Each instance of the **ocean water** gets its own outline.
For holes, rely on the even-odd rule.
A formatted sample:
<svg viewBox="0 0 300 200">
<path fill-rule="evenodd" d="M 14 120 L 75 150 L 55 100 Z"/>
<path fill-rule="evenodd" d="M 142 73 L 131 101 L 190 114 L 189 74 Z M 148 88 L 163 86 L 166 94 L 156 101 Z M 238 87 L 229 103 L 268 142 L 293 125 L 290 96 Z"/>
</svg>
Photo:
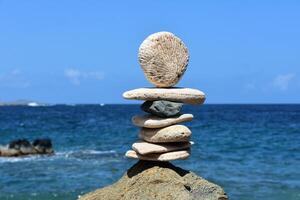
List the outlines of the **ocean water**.
<svg viewBox="0 0 300 200">
<path fill-rule="evenodd" d="M 131 118 L 134 114 L 141 113 L 138 105 L 84 105 L 78 106 L 22 107 L 0 107 L 0 144 L 5 144 L 14 139 L 21 138 L 26 138 L 30 140 L 41 137 L 51 137 L 56 152 L 55 156 L 45 156 L 18 158 L 0 158 L 0 200 L 72 200 L 85 193 L 110 184 L 118 180 L 127 169 L 137 161 L 124 159 L 125 152 L 137 138 L 138 129 L 131 124 Z M 194 114 L 195 119 L 187 124 L 193 132 L 192 137 L 195 144 L 192 148 L 192 155 L 188 160 L 172 162 L 177 166 L 193 171 L 199 175 L 223 187 L 231 200 L 300 200 L 300 105 L 206 105 L 202 106 L 184 106 L 184 112 Z"/>
</svg>

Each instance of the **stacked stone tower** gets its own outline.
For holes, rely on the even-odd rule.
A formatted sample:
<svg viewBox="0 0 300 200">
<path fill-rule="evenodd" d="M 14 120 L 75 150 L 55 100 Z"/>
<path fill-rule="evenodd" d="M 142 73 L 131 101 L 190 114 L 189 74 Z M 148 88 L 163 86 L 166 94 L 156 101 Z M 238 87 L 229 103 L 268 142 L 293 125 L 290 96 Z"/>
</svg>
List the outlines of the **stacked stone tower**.
<svg viewBox="0 0 300 200">
<path fill-rule="evenodd" d="M 227 196 L 221 187 L 211 183 L 189 171 L 180 168 L 173 165 L 167 161 L 181 159 L 185 159 L 190 156 L 191 140 L 191 132 L 189 128 L 179 124 L 193 120 L 193 115 L 181 113 L 182 104 L 202 104 L 205 99 L 204 93 L 195 89 L 172 87 L 179 81 L 186 69 L 189 57 L 187 49 L 181 40 L 171 33 L 167 32 L 160 32 L 150 35 L 141 45 L 139 51 L 139 60 L 141 65 L 148 80 L 156 86 L 152 88 L 141 88 L 125 92 L 123 95 L 125 99 L 145 100 L 140 109 L 149 114 L 141 115 L 137 115 L 132 117 L 133 124 L 140 128 L 139 136 L 139 140 L 132 145 L 132 150 L 126 151 L 126 157 L 132 158 L 141 160 L 125 172 L 123 177 L 115 183 L 111 185 L 87 194 L 80 198 L 80 200 L 91 200 L 102 199 L 111 200 L 146 199 L 150 200 L 159 199 L 188 200 L 186 199 L 227 200 Z M 151 162 L 153 161 L 165 161 L 167 162 Z"/>
<path fill-rule="evenodd" d="M 205 100 L 205 94 L 197 89 L 183 88 L 174 87 L 178 82 L 186 70 L 188 64 L 189 58 L 188 50 L 182 41 L 172 33 L 166 32 L 159 32 L 151 35 L 144 40 L 139 49 L 139 61 L 147 79 L 156 86 L 152 88 L 140 88 L 125 92 L 122 96 L 126 99 L 142 100 L 146 101 L 141 105 L 141 109 L 147 113 L 146 115 L 139 115 L 133 116 L 132 121 L 134 125 L 141 128 L 139 134 L 139 140 L 132 145 L 132 150 L 126 151 L 126 157 L 143 160 L 160 161 L 168 161 L 188 158 L 190 154 L 190 149 L 193 142 L 190 141 L 191 135 L 191 131 L 188 127 L 178 124 L 193 120 L 193 114 L 182 114 L 181 111 L 183 104 L 202 104 Z"/>
</svg>

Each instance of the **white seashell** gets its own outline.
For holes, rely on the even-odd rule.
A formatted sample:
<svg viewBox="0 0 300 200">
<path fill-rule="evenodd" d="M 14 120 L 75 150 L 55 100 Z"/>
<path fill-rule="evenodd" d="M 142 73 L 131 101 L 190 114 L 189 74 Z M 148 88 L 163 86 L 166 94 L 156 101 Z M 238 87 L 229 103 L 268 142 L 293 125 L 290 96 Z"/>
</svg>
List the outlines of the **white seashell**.
<svg viewBox="0 0 300 200">
<path fill-rule="evenodd" d="M 178 82 L 186 70 L 188 64 L 189 58 L 188 50 L 184 43 L 177 37 L 173 34 L 169 32 L 159 32 L 151 35 L 146 38 L 140 46 L 139 51 L 139 61 L 142 68 L 145 74 L 147 79 L 153 84 L 158 87 L 171 87 L 178 83 Z"/>
</svg>

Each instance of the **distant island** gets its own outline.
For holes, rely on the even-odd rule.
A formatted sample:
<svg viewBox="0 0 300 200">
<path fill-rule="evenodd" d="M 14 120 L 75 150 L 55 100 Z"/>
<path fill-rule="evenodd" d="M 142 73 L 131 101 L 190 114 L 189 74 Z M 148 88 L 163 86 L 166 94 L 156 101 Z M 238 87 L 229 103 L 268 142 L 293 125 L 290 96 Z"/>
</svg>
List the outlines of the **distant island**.
<svg viewBox="0 0 300 200">
<path fill-rule="evenodd" d="M 33 107 L 42 106 L 47 106 L 47 104 L 38 102 L 37 101 L 27 100 L 15 100 L 17 101 L 5 102 L 0 102 L 0 106 L 29 106 Z"/>
<path fill-rule="evenodd" d="M 28 100 L 20 99 L 20 100 L 4 102 L 5 101 L 0 101 L 0 106 L 27 106 L 31 107 L 46 106 L 77 106 L 94 105 L 105 106 L 105 104 L 103 103 L 42 103 L 38 101 Z"/>
</svg>

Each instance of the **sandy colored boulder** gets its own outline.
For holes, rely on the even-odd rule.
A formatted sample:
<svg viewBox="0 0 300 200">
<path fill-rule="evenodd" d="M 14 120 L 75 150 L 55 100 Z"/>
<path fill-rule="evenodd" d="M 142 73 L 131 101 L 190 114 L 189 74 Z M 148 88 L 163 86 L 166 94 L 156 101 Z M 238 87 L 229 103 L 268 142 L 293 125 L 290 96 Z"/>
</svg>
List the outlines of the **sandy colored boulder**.
<svg viewBox="0 0 300 200">
<path fill-rule="evenodd" d="M 165 153 L 157 154 L 159 153 L 143 155 L 137 153 L 133 150 L 128 150 L 125 155 L 126 157 L 135 159 L 153 161 L 170 161 L 175 160 L 184 159 L 188 158 L 190 154 L 189 151 L 185 150 L 169 152 Z"/>
<path fill-rule="evenodd" d="M 21 154 L 20 150 L 10 148 L 4 147 L 0 147 L 0 156 L 5 157 L 11 157 L 20 156 Z"/>
<path fill-rule="evenodd" d="M 137 153 L 142 155 L 156 153 L 164 153 L 168 152 L 181 150 L 184 149 L 188 149 L 192 144 L 192 142 L 171 143 L 164 143 L 158 144 L 150 143 L 143 141 L 137 141 L 132 145 L 132 149 L 137 152 Z"/>
<path fill-rule="evenodd" d="M 139 100 L 153 101 L 158 100 L 165 100 L 169 101 L 180 102 L 190 104 L 200 104 L 204 103 L 205 99 L 205 94 L 201 91 L 196 89 L 186 88 L 138 88 L 140 89 L 136 89 L 128 91 L 123 93 L 123 97 L 126 99 Z"/>
<path fill-rule="evenodd" d="M 139 134 L 139 138 L 148 142 L 153 143 L 159 143 L 178 142 L 188 142 L 190 138 L 191 134 L 191 133 L 190 129 L 183 125 L 173 125 L 168 127 L 162 128 L 153 129 L 147 128 L 142 128 Z"/>
<path fill-rule="evenodd" d="M 139 127 L 152 128 L 159 128 L 166 127 L 171 125 L 180 123 L 185 122 L 191 121 L 193 119 L 193 115 L 191 114 L 183 114 L 175 117 L 165 118 L 158 117 L 153 115 L 137 115 L 133 117 L 132 116 L 132 120 L 133 124 Z"/>
<path fill-rule="evenodd" d="M 158 87 L 170 87 L 175 85 L 181 78 L 186 70 L 188 64 L 189 58 L 188 50 L 184 43 L 177 37 L 173 34 L 169 32 L 159 32 L 149 35 L 143 42 L 140 46 L 139 51 L 139 61 L 147 79 L 153 84 Z"/>
<path fill-rule="evenodd" d="M 229 200 L 223 189 L 219 186 L 206 180 L 192 172 L 177 167 L 168 162 L 139 161 L 123 174 L 125 175 L 115 183 L 111 185 L 86 194 L 79 198 L 81 200 Z"/>
</svg>

